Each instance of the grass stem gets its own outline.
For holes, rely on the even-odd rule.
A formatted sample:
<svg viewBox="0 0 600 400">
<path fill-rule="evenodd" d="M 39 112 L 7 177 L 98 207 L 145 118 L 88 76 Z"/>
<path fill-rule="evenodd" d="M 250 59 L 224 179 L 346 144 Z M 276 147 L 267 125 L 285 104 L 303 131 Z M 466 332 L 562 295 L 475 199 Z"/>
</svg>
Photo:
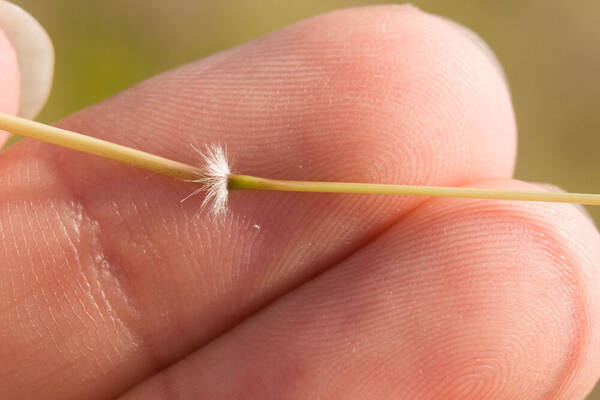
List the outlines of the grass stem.
<svg viewBox="0 0 600 400">
<path fill-rule="evenodd" d="M 226 190 L 257 190 L 336 193 L 388 194 L 439 197 L 475 198 L 486 199 L 575 203 L 590 205 L 600 205 L 600 194 L 592 194 L 545 192 L 465 188 L 362 183 L 277 180 L 245 175 L 217 173 L 205 172 L 211 168 L 193 166 L 110 142 L 3 113 L 0 113 L 0 129 L 12 133 L 79 151 L 99 156 L 149 171 L 185 181 L 208 182 L 214 185 L 219 185 L 221 181 L 226 182 Z M 208 165 L 226 164 L 226 160 L 213 160 L 209 157 L 205 157 Z M 219 170 L 228 170 L 227 164 Z M 223 153 L 213 151 L 213 155 Z"/>
<path fill-rule="evenodd" d="M 68 148 L 81 152 L 92 154 L 160 174 L 183 180 L 193 180 L 198 178 L 198 168 L 193 166 L 110 142 L 36 122 L 0 112 L 0 130 Z"/>
<path fill-rule="evenodd" d="M 590 205 L 600 205 L 600 195 L 596 194 L 566 193 L 487 189 L 448 187 L 418 186 L 408 185 L 331 182 L 276 180 L 244 175 L 230 175 L 228 181 L 228 189 L 233 190 L 241 189 L 252 190 L 260 190 L 306 192 L 337 193 L 386 194 L 438 197 L 472 198 L 506 200 L 574 203 Z"/>
</svg>

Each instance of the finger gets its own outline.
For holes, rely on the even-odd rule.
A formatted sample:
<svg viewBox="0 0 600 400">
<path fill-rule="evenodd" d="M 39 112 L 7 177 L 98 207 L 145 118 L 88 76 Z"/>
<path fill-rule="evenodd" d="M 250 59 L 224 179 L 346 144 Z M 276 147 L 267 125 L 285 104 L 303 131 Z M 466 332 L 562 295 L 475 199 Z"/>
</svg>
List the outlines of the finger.
<svg viewBox="0 0 600 400">
<path fill-rule="evenodd" d="M 30 15 L 19 7 L 5 0 L 0 0 L 0 28 L 16 54 L 4 57 L 1 52 L 4 62 L 10 62 L 11 66 L 3 78 L 11 81 L 12 89 L 17 97 L 18 113 L 21 117 L 30 118 L 35 117 L 46 102 L 52 85 L 54 62 L 54 52 L 51 40 L 41 25 Z M 7 112 L 14 111 L 15 106 L 13 98 L 11 107 L 3 111 Z M 20 97 L 17 91 L 20 85 Z"/>
<path fill-rule="evenodd" d="M 31 355 L 13 362 L 0 385 L 6 391 L 63 399 L 112 396 L 211 339 L 272 300 L 342 260 L 423 201 L 417 198 L 239 193 L 231 196 L 231 206 L 222 222 L 216 223 L 198 211 L 198 202 L 178 202 L 195 187 L 155 177 L 107 161 L 27 142 L 13 149 L 0 162 L 6 173 L 0 220 L 8 234 L 2 260 L 20 266 L 5 273 L 5 282 L 15 282 L 3 318 L 20 320 L 5 337 L 9 348 Z M 378 7 L 342 11 L 310 19 L 251 43 L 163 75 L 64 121 L 61 126 L 187 162 L 198 161 L 188 143 L 220 142 L 227 145 L 240 171 L 275 177 L 454 185 L 486 176 L 509 177 L 513 170 L 515 134 L 509 95 L 497 67 L 482 48 L 451 23 L 407 7 Z"/>
<path fill-rule="evenodd" d="M 352 399 L 583 399 L 600 374 L 600 301 L 599 278 L 600 238 L 591 220 L 569 205 L 438 199 L 425 204 L 348 260 L 284 297 L 207 346 L 132 391 L 124 399 L 200 398 L 227 399 L 250 398 L 273 399 L 337 398 Z M 475 186 L 502 189 L 532 189 L 531 185 L 506 181 L 492 181 Z"/>
<path fill-rule="evenodd" d="M 0 111 L 13 114 L 17 113 L 19 101 L 19 71 L 15 52 L 12 46 L 0 28 L 0 92 L 3 96 L 0 96 Z M 4 143 L 9 135 L 7 133 L 0 131 L 0 148 Z"/>
</svg>

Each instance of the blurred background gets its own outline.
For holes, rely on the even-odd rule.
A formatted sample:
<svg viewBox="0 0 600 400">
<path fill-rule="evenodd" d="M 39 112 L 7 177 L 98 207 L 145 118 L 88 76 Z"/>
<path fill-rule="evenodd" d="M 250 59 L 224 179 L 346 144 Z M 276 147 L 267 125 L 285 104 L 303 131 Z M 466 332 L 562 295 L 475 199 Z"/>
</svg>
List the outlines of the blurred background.
<svg viewBox="0 0 600 400">
<path fill-rule="evenodd" d="M 519 131 L 519 152 L 516 177 L 528 181 L 550 182 L 570 191 L 600 193 L 600 159 L 593 148 L 600 145 L 600 75 L 600 0 L 583 0 L 572 2 L 557 0 L 469 0 L 453 1 L 413 0 L 413 4 L 429 12 L 444 15 L 473 29 L 491 46 L 504 66 L 511 88 Z M 199 0 L 112 0 L 92 1 L 70 0 L 11 0 L 35 16 L 48 31 L 54 42 L 57 60 L 54 88 L 48 103 L 38 120 L 51 123 L 157 73 L 239 44 L 301 19 L 337 8 L 386 3 L 364 0 L 223 0 L 219 1 Z M 600 222 L 600 207 L 589 207 L 596 223 Z M 600 387 L 588 399 L 600 399 Z"/>
</svg>

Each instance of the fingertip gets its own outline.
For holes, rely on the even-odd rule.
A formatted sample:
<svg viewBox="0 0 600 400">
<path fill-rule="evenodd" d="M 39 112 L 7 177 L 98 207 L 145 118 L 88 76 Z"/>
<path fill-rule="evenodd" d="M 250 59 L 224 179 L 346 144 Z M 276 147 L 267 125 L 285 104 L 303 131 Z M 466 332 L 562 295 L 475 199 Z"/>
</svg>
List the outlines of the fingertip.
<svg viewBox="0 0 600 400">
<path fill-rule="evenodd" d="M 20 72 L 17 76 L 12 72 L 9 78 L 20 84 L 20 94 L 18 102 L 18 115 L 27 118 L 34 118 L 44 106 L 50 93 L 53 79 L 54 65 L 54 49 L 51 40 L 45 30 L 36 19 L 19 6 L 4 0 L 0 0 L 0 28 L 10 42 L 16 56 L 17 66 Z"/>
<path fill-rule="evenodd" d="M 464 342 L 464 359 L 482 359 L 482 355 L 492 350 L 494 366 L 489 373 L 488 390 L 492 390 L 496 379 L 506 389 L 513 390 L 510 398 L 553 398 L 568 399 L 583 398 L 593 387 L 600 374 L 600 360 L 596 357 L 600 347 L 600 270 L 597 265 L 600 254 L 600 236 L 591 219 L 573 204 L 452 199 L 434 199 L 405 220 L 416 222 L 421 235 L 431 238 L 429 244 L 439 252 L 446 253 L 449 258 L 444 267 L 446 279 L 455 282 L 450 291 L 438 290 L 436 296 L 458 296 L 467 299 L 447 314 L 456 322 L 451 323 L 460 333 L 455 337 Z M 507 180 L 474 182 L 467 186 L 500 190 L 556 191 L 557 187 Z M 457 366 L 450 363 L 447 369 L 458 372 Z M 473 321 L 464 318 L 466 312 Z"/>
<path fill-rule="evenodd" d="M 396 178 L 415 183 L 428 184 L 439 183 L 451 175 L 452 184 L 491 177 L 511 177 L 516 155 L 516 126 L 508 87 L 498 60 L 488 46 L 471 31 L 447 19 L 424 12 L 411 5 L 366 7 L 341 10 L 318 16 L 288 27 L 260 43 L 272 52 L 284 54 L 295 48 L 294 69 L 288 66 L 287 83 L 280 92 L 292 107 L 283 109 L 279 116 L 284 119 L 293 109 L 297 86 L 303 86 L 302 103 L 319 118 L 303 120 L 305 126 L 294 126 L 295 130 L 277 131 L 278 141 L 292 144 L 292 152 L 274 147 L 272 161 L 278 160 L 279 152 L 289 164 L 299 152 L 305 159 L 307 152 L 321 175 L 320 179 L 357 179 L 386 180 Z M 334 145 L 343 157 L 332 159 L 326 145 Z M 305 168 L 301 171 L 304 177 L 310 172 Z M 286 66 L 283 60 L 278 66 Z"/>
<path fill-rule="evenodd" d="M 15 114 L 18 112 L 20 87 L 20 73 L 16 54 L 10 42 L 0 27 L 0 93 L 3 93 L 0 97 L 0 111 L 10 114 Z M 6 132 L 0 131 L 0 149 L 10 135 Z"/>
</svg>

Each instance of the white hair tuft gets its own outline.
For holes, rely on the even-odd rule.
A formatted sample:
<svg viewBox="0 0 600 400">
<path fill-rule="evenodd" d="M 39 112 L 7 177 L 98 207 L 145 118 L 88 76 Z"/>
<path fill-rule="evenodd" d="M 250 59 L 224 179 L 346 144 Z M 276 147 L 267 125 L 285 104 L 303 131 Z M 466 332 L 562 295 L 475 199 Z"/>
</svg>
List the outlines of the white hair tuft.
<svg viewBox="0 0 600 400">
<path fill-rule="evenodd" d="M 195 195 L 201 192 L 207 193 L 202 204 L 202 208 L 208 208 L 210 215 L 216 217 L 222 213 L 226 208 L 228 197 L 228 177 L 231 173 L 227 159 L 226 151 L 222 146 L 213 144 L 205 147 L 204 152 L 192 145 L 193 149 L 202 157 L 202 164 L 198 169 L 198 177 L 191 182 L 199 184 L 199 188 L 181 200 L 182 202 Z"/>
</svg>

